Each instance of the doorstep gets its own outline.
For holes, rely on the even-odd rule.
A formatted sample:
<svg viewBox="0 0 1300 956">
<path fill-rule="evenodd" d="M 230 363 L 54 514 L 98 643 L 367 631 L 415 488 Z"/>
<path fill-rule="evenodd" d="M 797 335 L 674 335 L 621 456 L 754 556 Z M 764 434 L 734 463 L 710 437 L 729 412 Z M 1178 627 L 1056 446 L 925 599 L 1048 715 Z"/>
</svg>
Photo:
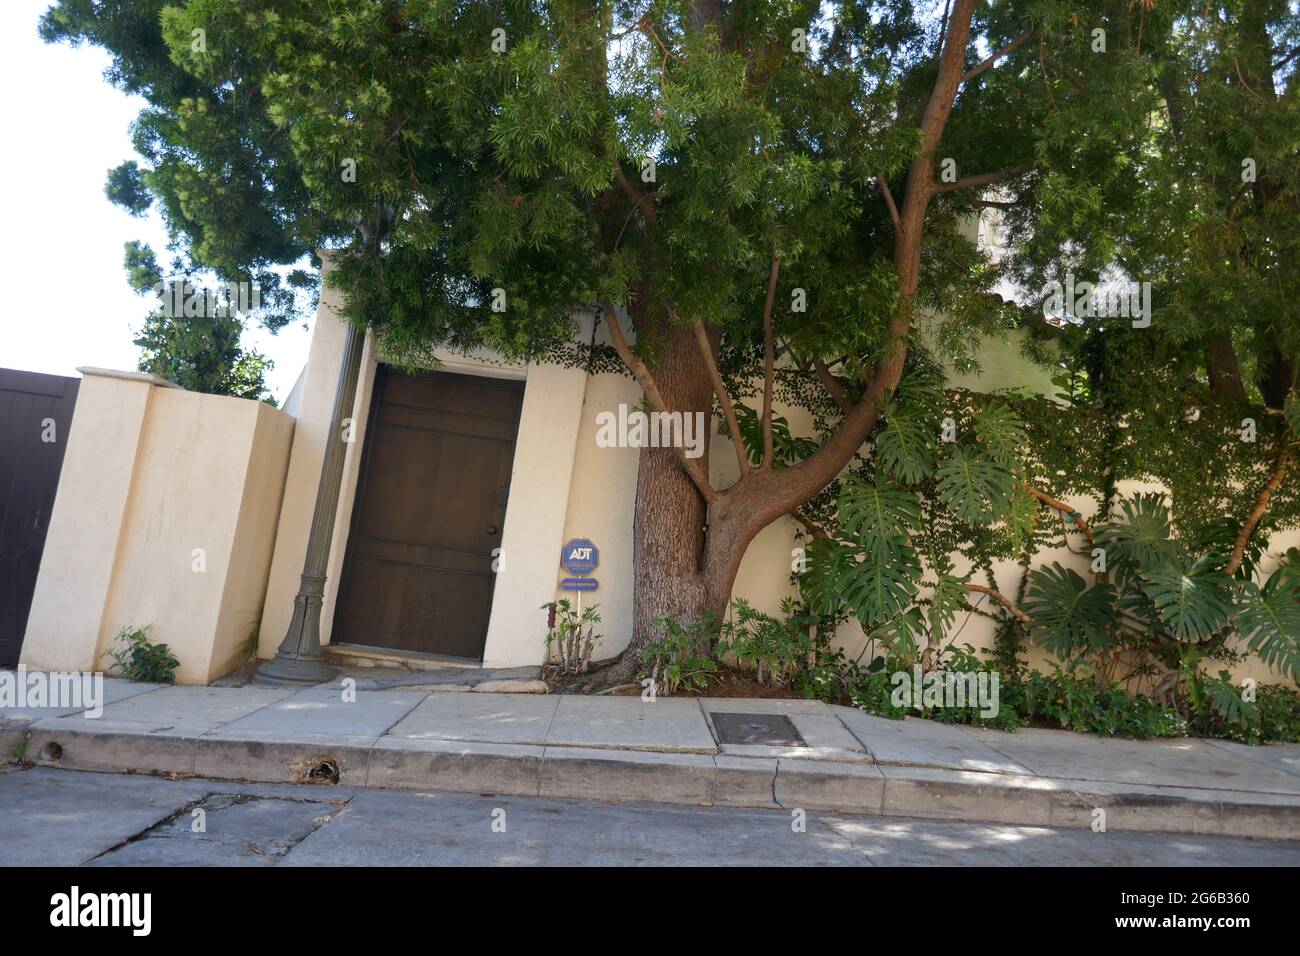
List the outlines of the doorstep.
<svg viewBox="0 0 1300 956">
<path fill-rule="evenodd" d="M 410 651 L 400 651 L 370 646 L 347 644 L 330 644 L 321 649 L 327 662 L 341 666 L 402 668 L 414 670 L 439 670 L 447 668 L 457 668 L 473 670 L 482 670 L 482 660 Z"/>
</svg>

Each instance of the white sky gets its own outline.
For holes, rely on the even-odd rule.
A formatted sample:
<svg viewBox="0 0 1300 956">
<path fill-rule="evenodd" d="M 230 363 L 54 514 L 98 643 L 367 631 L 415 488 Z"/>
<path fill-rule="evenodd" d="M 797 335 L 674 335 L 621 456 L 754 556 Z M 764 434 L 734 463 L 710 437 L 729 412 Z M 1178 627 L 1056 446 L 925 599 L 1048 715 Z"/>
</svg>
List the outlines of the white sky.
<svg viewBox="0 0 1300 956">
<path fill-rule="evenodd" d="M 157 214 L 137 220 L 109 202 L 102 191 L 107 170 L 136 155 L 129 141 L 129 126 L 145 101 L 121 94 L 102 78 L 110 57 L 98 47 L 44 44 L 35 27 L 52 0 L 5 0 L 0 5 L 0 165 L 5 226 L 0 232 L 0 282 L 5 294 L 0 310 L 0 367 L 74 376 L 77 365 L 135 370 L 139 351 L 131 339 L 152 305 L 129 288 L 122 263 L 124 242 L 136 238 L 152 244 L 161 264 L 167 261 L 165 232 Z M 298 323 L 273 336 L 251 325 L 244 338 L 245 347 L 254 347 L 276 361 L 266 380 L 270 391 L 282 402 L 305 362 L 310 336 Z"/>
</svg>

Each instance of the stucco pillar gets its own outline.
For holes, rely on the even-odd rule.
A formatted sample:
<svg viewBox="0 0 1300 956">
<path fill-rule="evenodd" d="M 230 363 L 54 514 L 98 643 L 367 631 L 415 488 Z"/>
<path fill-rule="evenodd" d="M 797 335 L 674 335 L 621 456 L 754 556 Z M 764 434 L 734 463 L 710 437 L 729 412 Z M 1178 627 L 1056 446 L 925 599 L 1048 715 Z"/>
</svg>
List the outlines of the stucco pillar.
<svg viewBox="0 0 1300 956">
<path fill-rule="evenodd" d="M 497 571 L 484 654 L 484 667 L 509 667 L 543 663 L 546 614 L 539 608 L 554 599 L 574 464 L 588 376 L 582 368 L 567 368 L 552 364 L 529 364 L 514 456 L 508 504 L 501 545 L 505 566 Z M 590 336 L 590 318 L 582 334 Z"/>
<path fill-rule="evenodd" d="M 120 540 L 129 508 L 138 454 L 153 388 L 177 386 L 153 375 L 80 367 L 83 376 L 26 631 L 20 662 L 32 669 L 73 671 L 99 669 L 96 654 L 110 599 Z"/>
</svg>

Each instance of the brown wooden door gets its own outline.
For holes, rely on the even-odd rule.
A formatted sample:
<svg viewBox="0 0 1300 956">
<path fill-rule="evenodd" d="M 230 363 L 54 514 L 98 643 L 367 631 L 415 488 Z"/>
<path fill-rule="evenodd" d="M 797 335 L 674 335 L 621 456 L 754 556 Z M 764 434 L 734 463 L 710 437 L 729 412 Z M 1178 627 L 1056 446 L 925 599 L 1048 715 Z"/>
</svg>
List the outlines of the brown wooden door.
<svg viewBox="0 0 1300 956">
<path fill-rule="evenodd" d="M 0 368 L 0 667 L 13 666 L 18 662 L 72 420 L 80 379 Z"/>
<path fill-rule="evenodd" d="M 523 387 L 519 382 L 443 373 L 407 375 L 381 364 L 375 386 L 332 641 L 481 660 L 494 587 L 493 550 L 500 547 Z"/>
</svg>

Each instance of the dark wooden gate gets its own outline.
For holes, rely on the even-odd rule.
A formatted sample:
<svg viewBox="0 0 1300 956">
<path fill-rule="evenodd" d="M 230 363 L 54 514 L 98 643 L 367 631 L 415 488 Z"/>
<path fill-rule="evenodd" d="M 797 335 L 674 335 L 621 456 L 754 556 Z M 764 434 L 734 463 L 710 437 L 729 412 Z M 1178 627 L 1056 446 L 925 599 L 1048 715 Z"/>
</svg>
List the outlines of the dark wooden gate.
<svg viewBox="0 0 1300 956">
<path fill-rule="evenodd" d="M 80 379 L 5 369 L 0 369 L 0 666 L 13 666 L 18 662 L 73 415 Z"/>
<path fill-rule="evenodd" d="M 500 546 L 523 389 L 521 382 L 443 373 L 407 375 L 381 364 L 375 385 L 332 641 L 481 660 L 494 588 L 493 551 Z"/>
</svg>

